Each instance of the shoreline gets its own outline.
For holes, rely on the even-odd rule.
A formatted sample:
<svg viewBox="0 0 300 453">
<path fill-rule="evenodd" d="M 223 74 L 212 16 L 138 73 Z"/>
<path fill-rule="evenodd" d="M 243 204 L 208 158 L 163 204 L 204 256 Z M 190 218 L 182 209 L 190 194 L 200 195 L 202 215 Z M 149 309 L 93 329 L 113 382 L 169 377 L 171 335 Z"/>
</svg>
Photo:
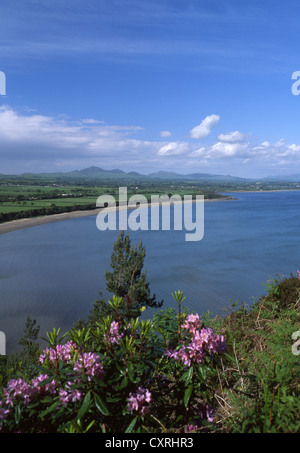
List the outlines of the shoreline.
<svg viewBox="0 0 300 453">
<path fill-rule="evenodd" d="M 34 217 L 18 219 L 6 222 L 0 224 L 0 235 L 24 229 L 56 222 L 69 220 L 82 217 L 95 216 L 99 214 L 102 210 L 108 208 L 97 208 L 90 210 L 81 210 L 63 213 L 46 215 L 44 216 Z M 203 202 L 208 202 L 227 201 L 234 200 L 234 198 L 227 198 L 219 198 L 207 199 Z M 116 208 L 117 210 L 124 209 L 128 210 L 133 208 L 128 207 L 128 205 L 123 207 L 117 206 Z M 151 204 L 149 201 L 148 205 L 150 208 Z M 197 202 L 194 199 L 193 202 Z M 114 208 L 110 208 L 113 210 Z"/>
</svg>

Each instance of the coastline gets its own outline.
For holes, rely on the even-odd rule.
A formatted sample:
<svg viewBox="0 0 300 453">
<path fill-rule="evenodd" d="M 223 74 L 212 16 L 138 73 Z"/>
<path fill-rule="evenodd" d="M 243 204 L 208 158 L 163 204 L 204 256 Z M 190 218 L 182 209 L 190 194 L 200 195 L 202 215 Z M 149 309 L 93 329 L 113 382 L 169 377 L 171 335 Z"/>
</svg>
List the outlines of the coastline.
<svg viewBox="0 0 300 453">
<path fill-rule="evenodd" d="M 9 233 L 15 231 L 24 229 L 36 226 L 44 225 L 50 223 L 61 221 L 69 220 L 82 217 L 95 216 L 99 214 L 104 208 L 97 208 L 90 210 L 82 210 L 63 213 L 47 215 L 43 216 L 19 219 L 6 222 L 0 224 L 0 235 Z M 232 198 L 227 198 L 222 198 L 205 199 L 204 202 L 209 202 L 226 201 L 235 200 Z M 117 206 L 116 210 L 124 209 L 134 209 L 127 206 L 121 207 Z M 148 206 L 152 205 L 149 201 Z M 197 202 L 194 199 L 193 202 Z M 115 209 L 114 207 L 109 209 Z"/>
</svg>

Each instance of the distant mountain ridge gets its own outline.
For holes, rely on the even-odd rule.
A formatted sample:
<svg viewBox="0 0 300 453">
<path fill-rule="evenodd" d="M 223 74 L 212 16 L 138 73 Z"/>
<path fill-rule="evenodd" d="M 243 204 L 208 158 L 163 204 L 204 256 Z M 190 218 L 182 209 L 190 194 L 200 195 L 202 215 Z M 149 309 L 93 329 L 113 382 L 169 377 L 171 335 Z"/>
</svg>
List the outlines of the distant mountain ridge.
<svg viewBox="0 0 300 453">
<path fill-rule="evenodd" d="M 131 171 L 127 172 L 118 168 L 108 170 L 95 166 L 91 166 L 80 170 L 76 169 L 76 170 L 66 172 L 32 173 L 27 172 L 20 175 L 8 175 L 0 174 L 1 179 L 7 176 L 31 178 L 60 178 L 74 180 L 93 180 L 97 181 L 106 180 L 129 180 L 133 182 L 141 180 L 145 181 L 154 180 L 158 181 L 197 182 L 201 181 L 206 182 L 225 182 L 229 183 L 248 182 L 252 183 L 256 181 L 266 182 L 271 181 L 300 182 L 300 174 L 297 174 L 285 176 L 273 176 L 258 178 L 245 178 L 236 176 L 228 175 L 206 173 L 198 172 L 186 174 L 181 174 L 171 171 L 162 170 L 145 175 L 135 171 Z"/>
<path fill-rule="evenodd" d="M 178 180 L 188 180 L 227 181 L 246 181 L 247 179 L 234 176 L 230 175 L 223 175 L 204 173 L 180 174 L 175 172 L 167 171 L 160 171 L 152 173 L 146 175 L 139 173 L 135 171 L 126 172 L 122 170 L 118 169 L 107 170 L 96 166 L 92 166 L 81 170 L 77 170 L 65 173 L 60 173 L 60 175 L 73 177 L 88 177 L 98 179 L 111 177 L 134 178 L 150 179 L 169 180 L 175 179 Z"/>
</svg>

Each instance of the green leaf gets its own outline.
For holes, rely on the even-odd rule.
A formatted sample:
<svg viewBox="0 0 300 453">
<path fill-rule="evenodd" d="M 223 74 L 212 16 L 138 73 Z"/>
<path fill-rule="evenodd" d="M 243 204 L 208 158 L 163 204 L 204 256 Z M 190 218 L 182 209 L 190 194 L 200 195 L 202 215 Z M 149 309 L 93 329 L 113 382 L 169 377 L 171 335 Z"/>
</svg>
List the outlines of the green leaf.
<svg viewBox="0 0 300 453">
<path fill-rule="evenodd" d="M 138 417 L 137 415 L 131 422 L 128 426 L 126 430 L 125 429 L 125 433 L 131 433 L 137 421 Z"/>
<path fill-rule="evenodd" d="M 125 375 L 120 385 L 119 389 L 121 390 L 125 388 L 126 386 L 127 388 L 128 382 L 129 382 L 127 377 Z"/>
<path fill-rule="evenodd" d="M 188 385 L 190 383 L 193 376 L 193 371 L 194 371 L 193 367 L 190 367 L 187 373 L 187 375 L 185 381 L 185 385 Z"/>
<path fill-rule="evenodd" d="M 106 405 L 102 399 L 98 394 L 95 394 L 94 398 L 95 400 L 95 404 L 98 410 L 104 415 L 109 415 L 109 411 Z"/>
<path fill-rule="evenodd" d="M 15 409 L 15 422 L 17 426 L 19 422 L 21 417 L 21 411 L 20 406 L 16 406 Z"/>
<path fill-rule="evenodd" d="M 47 415 L 55 410 L 59 403 L 58 401 L 57 401 L 52 404 L 53 405 L 48 406 L 48 408 L 40 413 L 40 418 L 42 418 L 42 419 Z"/>
<path fill-rule="evenodd" d="M 193 384 L 190 384 L 186 389 L 184 394 L 184 398 L 183 399 L 185 408 L 187 408 L 189 402 L 193 389 Z"/>
<path fill-rule="evenodd" d="M 81 407 L 78 413 L 77 418 L 79 420 L 81 420 L 86 413 L 89 409 L 91 404 L 91 395 L 90 390 L 86 395 L 84 399 Z"/>
<path fill-rule="evenodd" d="M 107 403 L 114 403 L 119 402 L 123 399 L 120 397 L 107 397 L 106 400 Z"/>
<path fill-rule="evenodd" d="M 205 382 L 209 368 L 207 366 L 203 365 L 199 365 L 198 369 L 197 370 L 197 375 L 200 380 L 200 381 Z"/>
</svg>

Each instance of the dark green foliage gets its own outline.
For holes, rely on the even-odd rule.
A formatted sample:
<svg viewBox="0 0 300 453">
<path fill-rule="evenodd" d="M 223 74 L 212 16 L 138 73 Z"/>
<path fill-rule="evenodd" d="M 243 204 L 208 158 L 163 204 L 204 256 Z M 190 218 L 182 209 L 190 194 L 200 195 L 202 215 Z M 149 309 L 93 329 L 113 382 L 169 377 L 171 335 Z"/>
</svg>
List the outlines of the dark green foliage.
<svg viewBox="0 0 300 453">
<path fill-rule="evenodd" d="M 99 294 L 100 298 L 99 299 L 95 301 L 92 308 L 89 313 L 87 323 L 88 327 L 95 327 L 96 323 L 100 321 L 102 317 L 105 317 L 113 314 L 113 311 L 111 307 L 105 300 L 102 294 L 99 290 Z"/>
<path fill-rule="evenodd" d="M 111 257 L 111 272 L 107 271 L 105 275 L 107 283 L 107 290 L 113 294 L 123 299 L 123 312 L 125 316 L 130 317 L 139 315 L 142 307 L 161 307 L 163 301 L 158 302 L 155 295 L 151 296 L 149 284 L 146 280 L 146 272 L 142 272 L 144 264 L 145 255 L 145 251 L 141 241 L 138 246 L 131 246 L 131 242 L 128 234 L 124 237 L 124 231 L 121 231 L 113 247 L 113 251 Z"/>
<path fill-rule="evenodd" d="M 27 318 L 20 344 L 23 348 L 21 354 L 13 354 L 8 357 L 0 357 L 0 395 L 9 379 L 20 377 L 26 381 L 37 375 L 38 368 L 51 376 L 43 384 L 49 384 L 54 375 L 60 387 L 68 389 L 70 383 L 83 394 L 82 398 L 62 407 L 57 395 L 46 395 L 40 400 L 36 399 L 31 405 L 20 403 L 8 417 L 3 429 L 9 431 L 22 428 L 23 432 L 163 432 L 184 433 L 190 427 L 197 432 L 252 433 L 295 433 L 300 431 L 300 372 L 299 349 L 293 347 L 300 331 L 300 312 L 299 308 L 300 280 L 292 275 L 288 279 L 278 276 L 267 283 L 267 294 L 251 306 L 232 307 L 225 315 L 212 318 L 211 314 L 202 314 L 202 326 L 211 327 L 221 335 L 225 336 L 228 348 L 226 353 L 206 358 L 203 363 L 187 365 L 165 354 L 166 350 L 178 350 L 186 339 L 182 324 L 189 313 L 181 304 L 184 299 L 179 291 L 173 296 L 178 303 L 178 311 L 172 309 L 160 310 L 147 322 L 134 317 L 135 310 L 139 315 L 150 293 L 142 269 L 145 254 L 142 246 L 131 248 L 129 237 L 119 236 L 119 245 L 114 249 L 112 258 L 113 272 L 108 273 L 108 281 L 121 296 L 115 296 L 107 303 L 101 293 L 88 316 L 88 322 L 79 319 L 67 335 L 79 348 L 71 363 L 46 361 L 42 368 L 37 363 L 39 348 L 37 343 L 39 328 L 34 320 Z M 72 367 L 81 353 L 92 351 L 98 353 L 105 369 L 105 379 L 91 378 L 83 372 L 81 388 Z M 140 386 L 151 390 L 151 411 L 145 415 L 129 413 L 127 404 L 130 393 L 135 393 Z M 201 416 L 207 404 L 216 410 L 213 422 Z M 63 341 L 58 339 L 59 330 L 48 334 L 49 344 L 52 348 Z M 135 304 L 124 305 L 127 294 L 134 295 Z M 113 333 L 113 321 L 117 321 L 117 332 Z M 146 299 L 138 299 L 142 293 Z M 116 335 L 116 341 L 112 341 L 112 335 Z M 141 269 L 136 274 L 133 269 Z M 131 267 L 131 273 L 126 271 Z"/>
<path fill-rule="evenodd" d="M 277 298 L 280 303 L 280 308 L 286 308 L 290 306 L 294 306 L 299 300 L 300 282 L 299 278 L 291 274 L 290 278 L 287 278 L 281 281 L 278 286 L 278 296 Z"/>
<path fill-rule="evenodd" d="M 220 425 L 225 432 L 256 433 L 294 433 L 300 431 L 300 420 L 299 416 L 300 404 L 300 366 L 299 355 L 295 355 L 292 350 L 294 332 L 300 331 L 300 320 L 298 282 L 292 275 L 286 279 L 277 277 L 267 284 L 268 294 L 250 307 L 241 306 L 238 310 L 229 312 L 224 318 L 215 319 L 213 325 L 221 329 L 226 338 L 229 348 L 226 356 L 219 371 L 221 386 L 216 394 L 221 404 L 220 419 Z M 279 297 L 284 293 L 284 301 Z"/>
</svg>

